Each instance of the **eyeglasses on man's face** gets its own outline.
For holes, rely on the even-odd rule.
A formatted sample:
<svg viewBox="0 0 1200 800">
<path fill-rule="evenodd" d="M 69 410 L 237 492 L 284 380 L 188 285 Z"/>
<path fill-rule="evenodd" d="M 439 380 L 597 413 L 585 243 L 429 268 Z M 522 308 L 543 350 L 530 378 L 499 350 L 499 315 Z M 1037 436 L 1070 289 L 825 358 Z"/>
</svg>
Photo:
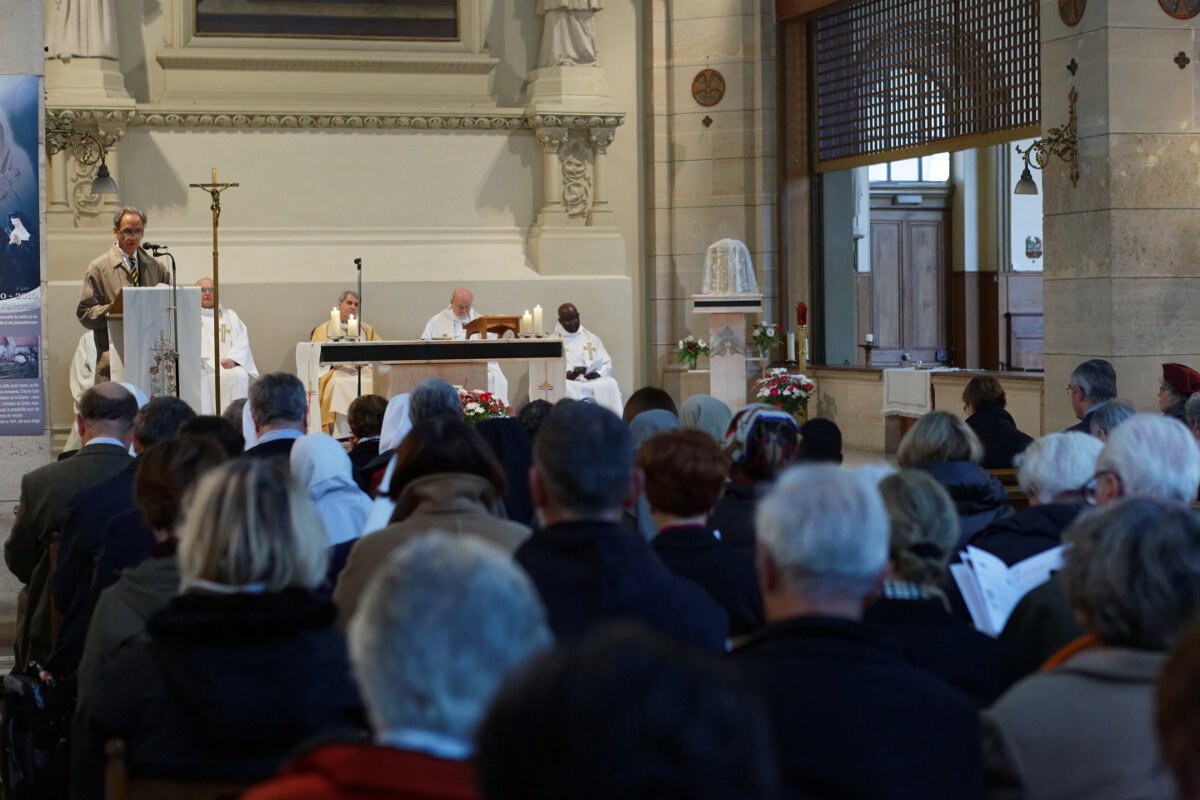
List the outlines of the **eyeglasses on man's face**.
<svg viewBox="0 0 1200 800">
<path fill-rule="evenodd" d="M 1093 506 L 1097 505 L 1097 498 L 1099 481 L 1103 478 L 1111 476 L 1115 480 L 1119 481 L 1121 477 L 1111 470 L 1099 470 L 1078 490 L 1088 505 Z"/>
</svg>

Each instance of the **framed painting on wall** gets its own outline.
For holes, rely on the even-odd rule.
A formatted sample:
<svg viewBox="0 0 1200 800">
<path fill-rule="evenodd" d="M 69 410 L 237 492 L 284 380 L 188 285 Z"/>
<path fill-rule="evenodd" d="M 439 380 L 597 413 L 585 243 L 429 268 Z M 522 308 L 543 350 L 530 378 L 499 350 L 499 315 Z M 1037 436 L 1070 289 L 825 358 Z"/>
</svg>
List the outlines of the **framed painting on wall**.
<svg viewBox="0 0 1200 800">
<path fill-rule="evenodd" d="M 460 37 L 458 0 L 195 0 L 194 34 L 198 36 L 224 36 L 396 40 L 453 41 Z"/>
</svg>

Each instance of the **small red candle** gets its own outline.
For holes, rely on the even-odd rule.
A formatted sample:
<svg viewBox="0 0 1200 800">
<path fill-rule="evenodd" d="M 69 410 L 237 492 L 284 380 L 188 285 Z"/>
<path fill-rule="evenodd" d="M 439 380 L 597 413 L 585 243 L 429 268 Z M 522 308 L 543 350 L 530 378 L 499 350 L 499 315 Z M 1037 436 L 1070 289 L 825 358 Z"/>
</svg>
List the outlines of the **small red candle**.
<svg viewBox="0 0 1200 800">
<path fill-rule="evenodd" d="M 807 324 L 807 305 L 803 302 L 798 302 L 796 308 L 797 326 L 803 326 Z"/>
</svg>

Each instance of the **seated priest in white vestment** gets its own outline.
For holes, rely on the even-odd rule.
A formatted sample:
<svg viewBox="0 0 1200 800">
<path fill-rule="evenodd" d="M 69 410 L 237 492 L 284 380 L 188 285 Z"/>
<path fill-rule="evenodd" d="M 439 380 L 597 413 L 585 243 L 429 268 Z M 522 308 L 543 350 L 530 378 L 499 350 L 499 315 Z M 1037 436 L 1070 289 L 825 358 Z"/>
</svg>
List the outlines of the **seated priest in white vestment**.
<svg viewBox="0 0 1200 800">
<path fill-rule="evenodd" d="M 248 397 L 249 381 L 259 375 L 250 348 L 247 328 L 235 311 L 222 305 L 220 312 L 220 399 L 222 406 L 227 406 L 231 401 Z M 213 357 L 214 337 L 214 292 L 212 279 L 207 277 L 199 280 L 196 285 L 201 289 L 201 325 L 200 340 L 203 381 L 200 413 L 209 415 L 220 414 L 225 408 L 218 409 L 214 408 L 214 361 Z"/>
<path fill-rule="evenodd" d="M 427 324 L 420 338 L 424 340 L 466 340 L 465 325 L 481 316 L 473 308 L 473 293 L 467 288 L 460 287 L 453 290 L 448 307 L 432 317 Z M 488 362 L 488 391 L 499 396 L 507 405 L 508 399 L 508 382 L 497 362 Z M 488 338 L 496 338 L 495 334 L 488 334 Z"/>
<path fill-rule="evenodd" d="M 69 452 L 77 450 L 82 446 L 81 435 L 75 415 L 78 415 L 78 403 L 84 392 L 94 386 L 97 355 L 94 333 L 90 330 L 81 335 L 70 366 L 69 377 L 71 392 L 74 399 L 74 412 L 71 429 L 62 452 Z"/>
<path fill-rule="evenodd" d="M 558 321 L 553 334 L 563 339 L 563 351 L 566 373 L 565 393 L 567 398 L 574 399 L 592 398 L 598 404 L 621 416 L 623 404 L 619 386 L 611 376 L 612 362 L 600 338 L 582 326 L 577 308 L 572 303 L 565 303 L 558 308 Z"/>
<path fill-rule="evenodd" d="M 348 418 L 350 404 L 359 396 L 359 371 L 357 367 L 338 365 L 323 365 L 319 386 L 321 409 L 321 422 L 323 429 L 337 438 L 346 438 L 351 435 Z M 336 307 L 332 310 L 328 321 L 315 327 L 310 337 L 310 342 L 321 342 L 353 337 L 366 341 L 381 341 L 380 337 L 372 326 L 359 320 L 360 297 L 354 291 L 348 290 L 341 293 Z M 361 367 L 361 395 L 373 394 L 373 373 L 370 367 Z"/>
</svg>

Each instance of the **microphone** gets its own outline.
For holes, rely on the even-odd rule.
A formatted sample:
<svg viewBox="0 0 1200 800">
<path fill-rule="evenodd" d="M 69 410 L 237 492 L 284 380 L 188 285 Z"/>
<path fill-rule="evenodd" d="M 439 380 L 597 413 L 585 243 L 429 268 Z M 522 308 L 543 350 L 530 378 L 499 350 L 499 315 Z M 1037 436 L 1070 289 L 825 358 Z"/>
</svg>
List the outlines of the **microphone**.
<svg viewBox="0 0 1200 800">
<path fill-rule="evenodd" d="M 362 259 L 360 258 L 355 258 L 353 260 L 356 266 L 361 267 Z"/>
<path fill-rule="evenodd" d="M 169 249 L 169 246 L 164 244 L 156 244 L 145 242 L 141 243 L 143 248 L 156 253 L 160 250 L 165 250 Z"/>
</svg>

